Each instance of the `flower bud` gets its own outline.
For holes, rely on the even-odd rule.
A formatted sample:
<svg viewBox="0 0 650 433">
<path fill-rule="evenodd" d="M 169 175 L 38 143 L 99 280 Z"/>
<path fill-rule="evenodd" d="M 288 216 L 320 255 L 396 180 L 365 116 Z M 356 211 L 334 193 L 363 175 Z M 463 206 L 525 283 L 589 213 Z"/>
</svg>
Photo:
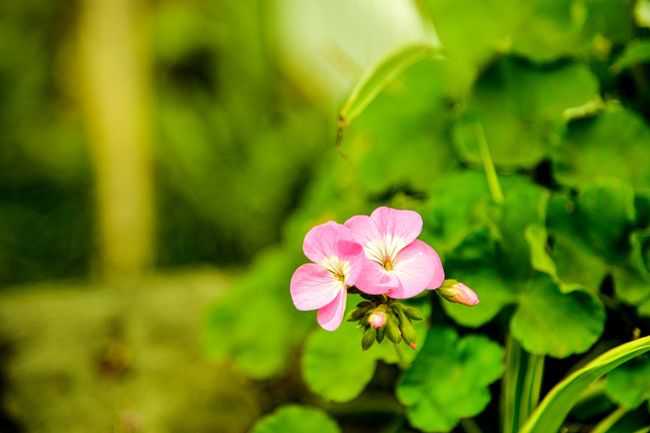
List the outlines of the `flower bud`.
<svg viewBox="0 0 650 433">
<path fill-rule="evenodd" d="M 417 335 L 416 331 L 411 322 L 409 318 L 406 317 L 405 313 L 401 310 L 397 310 L 399 316 L 400 322 L 400 328 L 401 334 L 405 342 L 411 346 L 415 350 Z"/>
<path fill-rule="evenodd" d="M 371 326 L 378 329 L 383 327 L 386 322 L 386 315 L 384 312 L 378 311 L 380 312 L 374 311 L 376 312 L 371 313 L 369 320 Z"/>
<path fill-rule="evenodd" d="M 440 295 L 448 301 L 458 303 L 469 306 L 473 306 L 479 303 L 478 297 L 474 291 L 464 284 L 456 281 L 457 280 L 445 280 L 442 287 L 437 290 Z"/>
<path fill-rule="evenodd" d="M 377 333 L 377 329 L 371 326 L 367 326 L 362 335 L 361 344 L 362 348 L 364 351 L 369 349 L 374 343 L 376 339 Z"/>
<path fill-rule="evenodd" d="M 396 318 L 392 316 L 388 318 L 386 325 L 386 335 L 389 340 L 398 345 L 401 341 L 401 333 L 398 326 Z"/>
</svg>

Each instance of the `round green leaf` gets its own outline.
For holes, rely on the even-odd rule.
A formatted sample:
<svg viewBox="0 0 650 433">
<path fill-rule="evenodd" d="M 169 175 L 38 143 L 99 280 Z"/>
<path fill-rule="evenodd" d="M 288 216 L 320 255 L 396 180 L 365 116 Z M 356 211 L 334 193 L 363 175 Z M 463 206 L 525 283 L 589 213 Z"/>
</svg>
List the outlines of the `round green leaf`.
<svg viewBox="0 0 650 433">
<path fill-rule="evenodd" d="M 541 355 L 548 355 L 558 358 L 563 358 L 576 353 L 582 353 L 588 350 L 603 332 L 605 319 L 605 310 L 599 301 L 587 293 L 576 290 L 566 294 L 562 294 L 556 285 L 547 278 L 540 276 L 531 283 L 531 287 L 526 293 L 521 295 L 519 305 L 512 319 L 510 327 L 512 334 L 528 352 Z"/>
<path fill-rule="evenodd" d="M 647 355 L 632 359 L 609 373 L 607 380 L 607 395 L 615 402 L 619 404 L 623 404 L 631 408 L 636 407 L 646 400 L 650 398 L 650 357 Z"/>
<path fill-rule="evenodd" d="M 642 118 L 630 110 L 615 105 L 597 117 L 571 122 L 565 141 L 558 149 L 554 158 L 554 175 L 561 184 L 573 187 L 592 180 L 604 177 L 615 177 L 628 180 L 637 191 L 648 191 L 650 183 L 650 154 L 647 150 L 647 145 L 650 141 L 650 130 Z"/>
<path fill-rule="evenodd" d="M 336 331 L 331 332 L 318 328 L 307 339 L 302 355 L 301 362 L 302 375 L 307 386 L 311 391 L 325 399 L 338 402 L 343 402 L 351 400 L 359 395 L 374 375 L 377 356 L 371 349 L 363 352 L 360 344 L 362 329 L 357 328 L 355 323 L 344 321 Z"/>
<path fill-rule="evenodd" d="M 455 329 L 435 327 L 430 329 L 424 346 L 412 365 L 405 373 L 397 388 L 397 396 L 401 403 L 408 406 L 407 416 L 411 425 L 426 432 L 450 431 L 461 418 L 472 417 L 479 414 L 489 403 L 491 396 L 487 386 L 499 378 L 503 371 L 503 350 L 499 345 L 483 336 L 470 336 L 460 339 Z"/>
<path fill-rule="evenodd" d="M 473 165 L 480 165 L 482 160 L 479 148 L 476 124 L 482 125 L 492 158 L 496 166 L 504 170 L 514 170 L 518 168 L 532 168 L 550 153 L 552 148 L 559 143 L 565 129 L 566 121 L 563 116 L 566 110 L 584 105 L 598 95 L 598 81 L 584 65 L 572 64 L 549 70 L 538 70 L 504 58 L 483 73 L 475 85 L 474 91 L 463 112 L 453 126 L 454 144 L 462 160 Z"/>
<path fill-rule="evenodd" d="M 335 420 L 330 417 L 321 409 L 313 407 L 294 405 L 287 405 L 277 409 L 272 413 L 261 418 L 257 421 L 250 431 L 250 433 L 340 433 L 341 431 Z"/>
</svg>

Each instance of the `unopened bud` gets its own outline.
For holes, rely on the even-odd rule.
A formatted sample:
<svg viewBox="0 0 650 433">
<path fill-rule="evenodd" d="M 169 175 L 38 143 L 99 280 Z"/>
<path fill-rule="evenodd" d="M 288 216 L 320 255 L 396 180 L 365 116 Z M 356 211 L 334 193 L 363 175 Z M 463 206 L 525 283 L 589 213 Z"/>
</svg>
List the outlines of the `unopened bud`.
<svg viewBox="0 0 650 433">
<path fill-rule="evenodd" d="M 397 344 L 401 342 L 401 333 L 394 317 L 390 316 L 387 320 L 386 325 L 386 335 L 389 340 L 394 343 Z"/>
<path fill-rule="evenodd" d="M 423 320 L 424 318 L 423 314 L 421 312 L 418 308 L 411 306 L 404 306 L 402 307 L 404 312 L 410 319 L 415 320 Z"/>
<path fill-rule="evenodd" d="M 404 341 L 412 347 L 415 345 L 417 338 L 417 334 L 411 322 L 405 315 L 403 312 L 398 310 L 400 321 L 400 330 Z"/>
<path fill-rule="evenodd" d="M 361 344 L 362 348 L 364 351 L 369 349 L 374 343 L 376 339 L 377 333 L 377 329 L 371 326 L 367 326 L 362 335 Z"/>
<path fill-rule="evenodd" d="M 473 306 L 479 303 L 478 297 L 474 291 L 464 284 L 456 281 L 457 280 L 445 280 L 442 287 L 437 290 L 442 297 L 451 302 L 458 303 L 469 306 Z"/>
<path fill-rule="evenodd" d="M 411 342 L 410 347 L 414 350 L 416 350 L 417 345 L 416 342 Z"/>
<path fill-rule="evenodd" d="M 371 313 L 369 320 L 371 326 L 378 329 L 383 327 L 386 322 L 386 315 L 384 312 L 380 312 L 374 311 L 376 312 Z"/>
</svg>

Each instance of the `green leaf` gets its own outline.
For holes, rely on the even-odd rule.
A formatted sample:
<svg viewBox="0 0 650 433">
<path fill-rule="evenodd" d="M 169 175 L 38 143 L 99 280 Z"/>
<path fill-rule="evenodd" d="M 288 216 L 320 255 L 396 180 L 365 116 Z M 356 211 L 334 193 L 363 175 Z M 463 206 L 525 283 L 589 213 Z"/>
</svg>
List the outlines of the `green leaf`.
<svg viewBox="0 0 650 433">
<path fill-rule="evenodd" d="M 561 57 L 574 54 L 579 50 L 582 44 L 581 33 L 587 14 L 582 2 L 559 0 L 532 0 L 521 4 L 520 18 L 516 29 L 513 34 L 513 51 L 539 62 L 548 62 Z"/>
<path fill-rule="evenodd" d="M 618 366 L 631 359 L 650 351 L 650 337 L 644 337 L 617 347 L 601 355 L 563 380 L 550 391 L 519 433 L 554 433 L 558 431 L 567 415 L 582 393 L 594 382 Z"/>
<path fill-rule="evenodd" d="M 455 330 L 448 328 L 432 327 L 429 332 L 424 346 L 409 370 L 405 372 L 397 388 L 397 396 L 402 404 L 409 406 L 406 413 L 411 425 L 426 432 L 451 430 L 458 422 L 460 418 L 472 417 L 482 412 L 489 402 L 491 397 L 487 386 L 499 378 L 503 371 L 503 349 L 498 345 L 484 336 L 468 336 L 460 339 Z"/>
<path fill-rule="evenodd" d="M 507 51 L 509 47 L 509 36 L 517 18 L 519 4 L 514 0 L 490 0 L 478 2 L 470 0 L 426 0 L 425 4 L 446 53 L 465 70 L 469 73 L 473 73 L 477 67 L 484 65 L 497 52 Z"/>
<path fill-rule="evenodd" d="M 591 347 L 603 332 L 605 319 L 605 311 L 601 303 L 585 292 L 576 291 L 566 294 L 562 294 L 555 284 L 544 276 L 534 280 L 525 296 L 521 296 L 519 306 L 512 319 L 510 326 L 512 334 L 528 352 L 541 355 L 548 355 L 558 358 L 563 358 L 576 353 L 583 353 Z"/>
<path fill-rule="evenodd" d="M 615 402 L 626 406 L 629 408 L 634 408 L 650 398 L 650 357 L 646 355 L 635 358 L 629 361 L 612 371 L 607 378 L 607 395 Z"/>
<path fill-rule="evenodd" d="M 453 125 L 452 138 L 460 158 L 467 163 L 477 166 L 481 163 L 481 159 L 475 124 L 482 124 L 494 164 L 502 170 L 512 171 L 518 168 L 532 168 L 551 153 L 552 149 L 559 143 L 566 127 L 565 111 L 582 106 L 598 96 L 598 81 L 584 65 L 572 64 L 549 70 L 539 70 L 505 58 L 488 69 L 478 80 L 464 110 Z"/>
<path fill-rule="evenodd" d="M 613 177 L 628 180 L 636 191 L 648 192 L 650 183 L 650 154 L 647 150 L 647 144 L 650 140 L 650 130 L 644 120 L 638 115 L 630 110 L 616 106 L 609 106 L 607 111 L 594 118 L 579 120 L 571 123 L 565 140 L 557 150 L 553 159 L 554 176 L 561 185 L 577 187 L 600 178 Z"/>
<path fill-rule="evenodd" d="M 295 405 L 288 405 L 277 408 L 274 412 L 259 419 L 254 425 L 249 433 L 340 433 L 341 430 L 335 420 L 330 417 L 322 409 L 314 407 Z"/>
<path fill-rule="evenodd" d="M 647 63 L 650 59 L 650 39 L 634 39 L 627 44 L 623 52 L 611 67 L 611 69 L 615 74 L 626 68 L 636 65 Z"/>
<path fill-rule="evenodd" d="M 363 351 L 360 345 L 362 330 L 352 323 L 344 321 L 336 331 L 330 332 L 318 328 L 308 337 L 304 347 L 301 359 L 301 369 L 303 378 L 308 388 L 314 393 L 327 400 L 342 402 L 348 401 L 358 396 L 373 377 L 378 353 L 375 346 L 368 351 Z M 389 342 L 383 342 L 381 346 L 393 345 Z"/>
<path fill-rule="evenodd" d="M 358 177 L 363 187 L 372 194 L 380 195 L 396 188 L 406 188 L 417 191 L 425 191 L 433 181 L 454 169 L 458 164 L 452 149 L 448 144 L 447 132 L 449 116 L 448 101 L 457 92 L 453 91 L 456 71 L 449 61 L 426 59 L 412 66 L 385 88 L 346 132 L 346 151 L 358 171 Z"/>
<path fill-rule="evenodd" d="M 298 311 L 294 307 L 289 294 L 289 283 L 292 273 L 297 268 L 295 258 L 285 250 L 275 249 L 267 252 L 259 257 L 250 270 L 231 290 L 228 296 L 219 300 L 211 307 L 206 316 L 203 325 L 205 350 L 209 357 L 218 361 L 231 358 L 248 375 L 255 378 L 267 378 L 272 376 L 283 368 L 294 348 L 316 321 L 312 314 Z"/>
<path fill-rule="evenodd" d="M 341 128 L 348 124 L 361 114 L 368 105 L 384 88 L 389 83 L 406 69 L 415 63 L 424 59 L 432 57 L 439 53 L 440 49 L 436 46 L 430 43 L 421 42 L 404 45 L 400 47 L 386 56 L 374 66 L 368 70 L 354 88 L 339 115 L 341 125 L 338 127 Z"/>
</svg>

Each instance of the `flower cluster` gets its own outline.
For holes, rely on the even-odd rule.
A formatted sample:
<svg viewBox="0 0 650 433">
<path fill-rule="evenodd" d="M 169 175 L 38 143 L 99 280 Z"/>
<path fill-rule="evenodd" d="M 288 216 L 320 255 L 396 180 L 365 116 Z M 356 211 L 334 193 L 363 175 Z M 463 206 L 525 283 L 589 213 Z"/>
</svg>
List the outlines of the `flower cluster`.
<svg viewBox="0 0 650 433">
<path fill-rule="evenodd" d="M 439 289 L 446 279 L 441 261 L 435 250 L 423 241 L 417 239 L 422 230 L 422 218 L 417 212 L 380 207 L 369 216 L 363 215 L 354 216 L 342 224 L 331 221 L 314 227 L 306 235 L 303 246 L 304 253 L 312 262 L 301 266 L 295 271 L 289 286 L 295 307 L 300 310 L 318 310 L 318 322 L 326 330 L 333 331 L 341 325 L 346 306 L 346 297 L 349 288 L 355 288 L 364 294 L 387 300 L 411 298 L 427 290 Z M 381 329 L 387 321 L 383 311 L 370 311 L 367 316 L 368 328 Z M 455 302 L 461 302 L 464 298 L 456 296 Z"/>
</svg>

